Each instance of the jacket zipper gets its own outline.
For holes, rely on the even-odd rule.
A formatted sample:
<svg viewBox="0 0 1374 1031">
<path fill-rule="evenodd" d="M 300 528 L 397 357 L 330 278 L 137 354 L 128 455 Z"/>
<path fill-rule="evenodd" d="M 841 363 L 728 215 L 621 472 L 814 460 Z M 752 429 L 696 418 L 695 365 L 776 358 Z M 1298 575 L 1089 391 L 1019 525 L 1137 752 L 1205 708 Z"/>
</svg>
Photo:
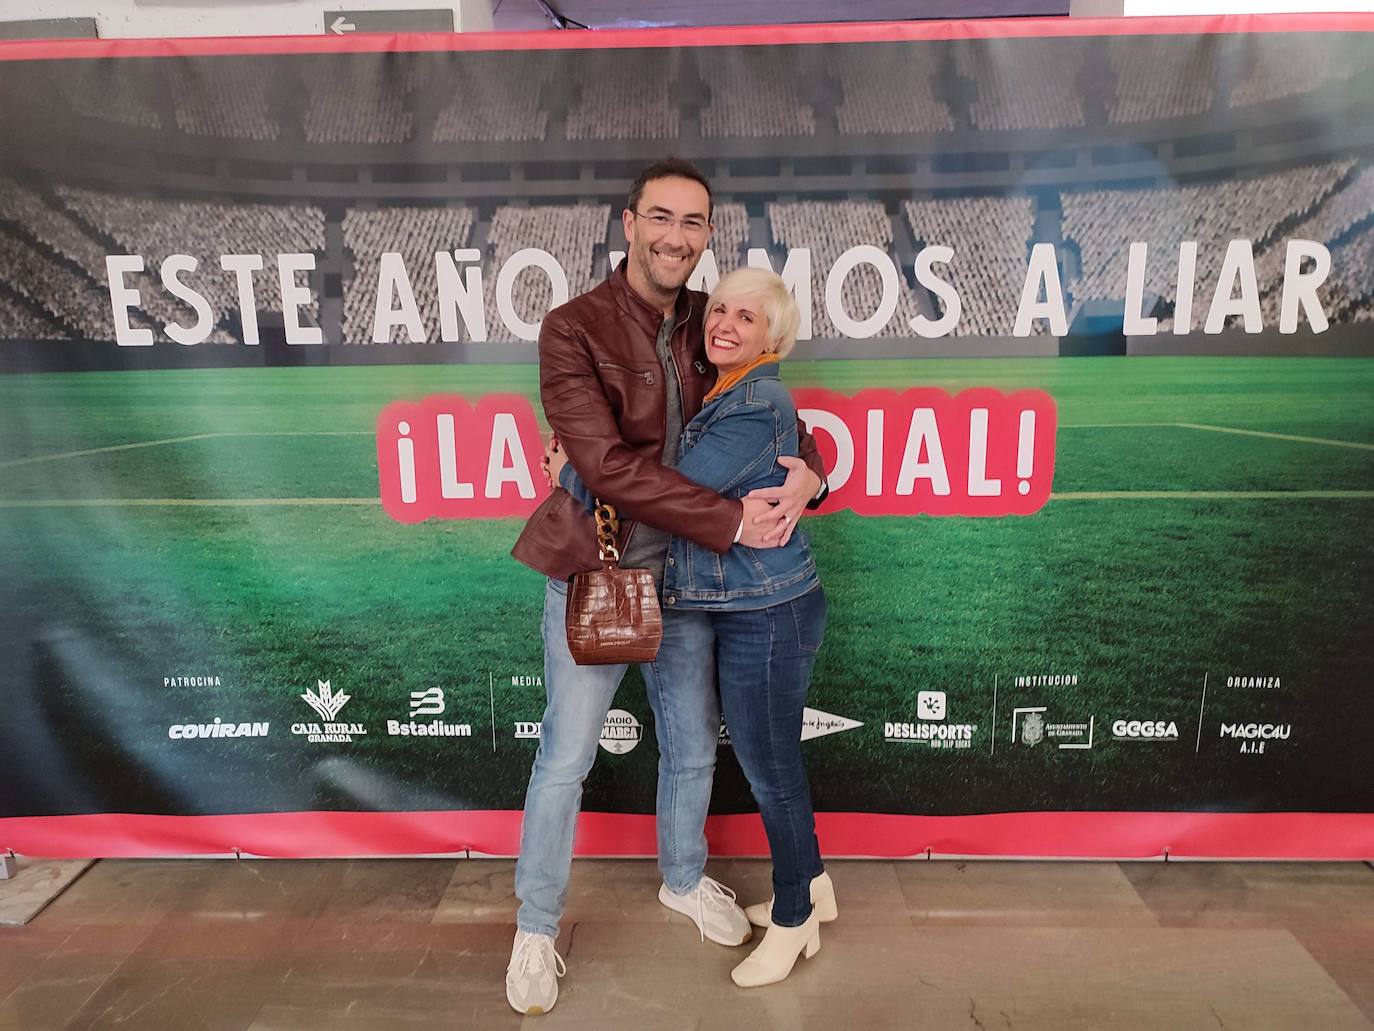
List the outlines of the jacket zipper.
<svg viewBox="0 0 1374 1031">
<path fill-rule="evenodd" d="M 619 364 L 598 360 L 597 364 L 599 368 L 603 368 L 614 369 L 625 372 L 643 379 L 646 385 L 653 385 L 655 381 L 654 373 L 650 370 L 640 371 Z"/>
<path fill-rule="evenodd" d="M 683 386 L 670 335 L 669 346 L 669 359 L 679 390 L 679 406 L 683 405 Z M 624 540 L 619 550 L 622 556 L 627 552 L 634 533 L 639 525 L 637 521 L 631 521 Z M 679 327 L 690 321 L 691 307 L 689 303 L 686 317 L 674 326 L 673 335 L 678 332 Z M 598 361 L 598 366 L 622 369 L 633 373 L 637 372 L 612 363 Z M 653 385 L 654 379 L 651 371 L 636 374 L 644 376 L 646 384 Z M 662 432 L 666 442 L 667 425 L 666 420 L 666 398 Z"/>
</svg>

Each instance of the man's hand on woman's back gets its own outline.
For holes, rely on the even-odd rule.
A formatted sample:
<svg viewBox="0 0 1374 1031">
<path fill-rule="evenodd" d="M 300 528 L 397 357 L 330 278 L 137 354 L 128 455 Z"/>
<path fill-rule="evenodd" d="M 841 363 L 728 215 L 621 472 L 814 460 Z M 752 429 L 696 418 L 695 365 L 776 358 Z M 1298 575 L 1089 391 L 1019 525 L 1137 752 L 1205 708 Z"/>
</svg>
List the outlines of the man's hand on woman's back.
<svg viewBox="0 0 1374 1031">
<path fill-rule="evenodd" d="M 802 513 L 821 488 L 821 480 L 801 458 L 784 456 L 778 459 L 779 464 L 788 469 L 786 480 L 779 487 L 753 489 L 745 498 L 745 529 L 740 542 L 752 547 L 779 547 L 787 544 Z M 757 530 L 757 543 L 751 542 L 751 530 Z M 756 502 L 764 502 L 767 507 L 758 511 Z M 751 518 L 751 506 L 757 509 Z"/>
</svg>

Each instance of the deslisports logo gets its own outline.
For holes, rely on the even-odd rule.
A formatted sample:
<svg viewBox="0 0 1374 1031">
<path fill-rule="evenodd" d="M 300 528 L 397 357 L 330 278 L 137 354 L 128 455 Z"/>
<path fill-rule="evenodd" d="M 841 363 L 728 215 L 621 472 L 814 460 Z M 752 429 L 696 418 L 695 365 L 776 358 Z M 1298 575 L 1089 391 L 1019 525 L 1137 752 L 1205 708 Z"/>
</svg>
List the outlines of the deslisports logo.
<svg viewBox="0 0 1374 1031">
<path fill-rule="evenodd" d="M 915 721 L 889 721 L 884 723 L 884 740 L 889 743 L 919 744 L 934 749 L 970 749 L 977 729 L 976 723 L 946 723 L 949 710 L 948 693 L 942 690 L 919 690 L 916 697 Z"/>
</svg>

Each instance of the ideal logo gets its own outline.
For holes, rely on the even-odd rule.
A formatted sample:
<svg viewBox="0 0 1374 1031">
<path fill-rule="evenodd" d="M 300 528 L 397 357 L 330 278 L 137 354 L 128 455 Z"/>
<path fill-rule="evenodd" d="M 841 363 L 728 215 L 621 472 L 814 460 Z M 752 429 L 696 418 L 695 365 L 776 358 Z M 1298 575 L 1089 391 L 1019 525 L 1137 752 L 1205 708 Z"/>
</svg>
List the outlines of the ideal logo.
<svg viewBox="0 0 1374 1031">
<path fill-rule="evenodd" d="M 1179 739 L 1179 732 L 1176 722 L 1159 720 L 1126 720 L 1118 719 L 1111 725 L 1114 740 L 1170 741 Z"/>
<path fill-rule="evenodd" d="M 521 721 L 514 722 L 514 738 L 518 740 L 523 739 L 538 740 L 541 735 L 541 722 Z"/>
<path fill-rule="evenodd" d="M 424 691 L 410 692 L 410 717 L 413 719 L 420 716 L 439 716 L 444 714 L 446 708 L 443 689 L 437 687 L 432 687 Z"/>
<path fill-rule="evenodd" d="M 308 690 L 300 696 L 305 701 L 318 713 L 323 721 L 333 721 L 342 709 L 352 697 L 342 692 L 334 694 L 331 688 L 331 681 L 317 681 L 318 694 Z"/>
</svg>

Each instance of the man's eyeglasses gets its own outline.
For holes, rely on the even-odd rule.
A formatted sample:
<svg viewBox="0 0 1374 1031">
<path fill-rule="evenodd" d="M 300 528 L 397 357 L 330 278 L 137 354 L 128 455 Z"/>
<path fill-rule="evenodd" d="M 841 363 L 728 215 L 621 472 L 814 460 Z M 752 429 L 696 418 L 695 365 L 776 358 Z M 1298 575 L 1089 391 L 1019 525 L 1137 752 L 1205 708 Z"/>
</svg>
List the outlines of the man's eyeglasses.
<svg viewBox="0 0 1374 1031">
<path fill-rule="evenodd" d="M 697 217 L 690 216 L 682 219 L 678 219 L 664 214 L 644 214 L 631 209 L 632 215 L 649 223 L 657 230 L 667 233 L 674 225 L 680 226 L 684 233 L 691 235 L 700 235 L 706 233 L 711 227 L 710 223 Z"/>
</svg>

